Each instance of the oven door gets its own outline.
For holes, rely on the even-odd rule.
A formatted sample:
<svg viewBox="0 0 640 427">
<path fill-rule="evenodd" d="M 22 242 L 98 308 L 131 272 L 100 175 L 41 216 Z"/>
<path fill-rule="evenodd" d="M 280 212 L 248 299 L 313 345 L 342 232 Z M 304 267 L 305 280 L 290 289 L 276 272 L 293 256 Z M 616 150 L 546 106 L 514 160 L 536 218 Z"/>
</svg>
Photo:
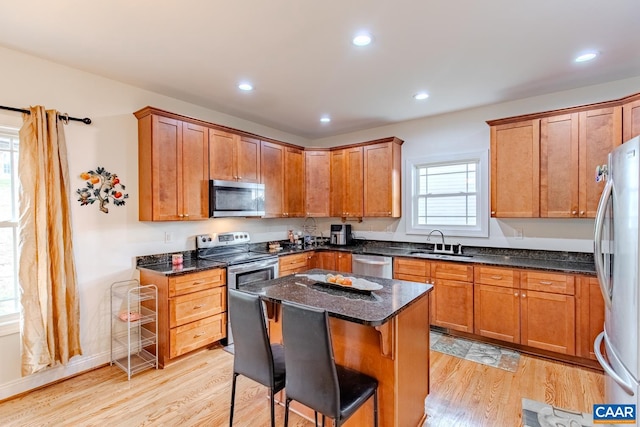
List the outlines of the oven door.
<svg viewBox="0 0 640 427">
<path fill-rule="evenodd" d="M 241 289 L 243 285 L 259 281 L 264 281 L 273 279 L 278 277 L 278 258 L 274 257 L 236 265 L 227 266 L 227 284 L 229 289 Z M 227 326 L 227 345 L 233 345 L 233 338 L 230 321 L 228 319 Z"/>
</svg>

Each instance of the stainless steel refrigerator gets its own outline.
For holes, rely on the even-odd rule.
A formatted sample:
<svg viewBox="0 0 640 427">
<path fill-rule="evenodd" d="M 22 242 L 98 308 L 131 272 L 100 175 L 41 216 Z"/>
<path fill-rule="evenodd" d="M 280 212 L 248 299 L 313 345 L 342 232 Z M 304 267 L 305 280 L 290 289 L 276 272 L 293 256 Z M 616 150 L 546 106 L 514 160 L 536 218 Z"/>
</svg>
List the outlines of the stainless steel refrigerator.
<svg viewBox="0 0 640 427">
<path fill-rule="evenodd" d="M 640 137 L 635 137 L 620 146 L 609 154 L 607 183 L 601 197 L 595 223 L 594 253 L 597 273 L 605 303 L 605 322 L 603 332 L 599 334 L 594 343 L 595 355 L 605 371 L 605 402 L 593 403 L 626 404 L 635 404 L 640 408 L 639 392 L 640 370 L 639 310 L 640 306 L 640 294 L 638 269 L 639 261 L 639 198 L 638 194 L 640 178 Z"/>
</svg>

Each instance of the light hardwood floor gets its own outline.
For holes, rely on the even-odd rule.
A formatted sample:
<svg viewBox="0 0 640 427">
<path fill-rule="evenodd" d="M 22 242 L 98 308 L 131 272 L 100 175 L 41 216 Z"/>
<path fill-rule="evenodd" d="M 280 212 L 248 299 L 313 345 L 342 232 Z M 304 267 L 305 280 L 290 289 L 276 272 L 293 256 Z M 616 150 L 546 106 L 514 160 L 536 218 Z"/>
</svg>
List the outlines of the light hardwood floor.
<svg viewBox="0 0 640 427">
<path fill-rule="evenodd" d="M 0 426 L 215 426 L 228 426 L 230 388 L 233 357 L 219 348 L 201 352 L 161 370 L 151 370 L 136 375 L 128 382 L 125 374 L 116 367 L 104 367 L 30 393 L 0 404 Z M 427 400 L 428 417 L 425 426 L 434 427 L 521 426 L 521 401 L 523 397 L 546 402 L 568 409 L 590 412 L 592 404 L 602 402 L 603 388 L 603 375 L 595 371 L 523 355 L 517 374 L 431 351 L 431 392 Z M 246 378 L 239 376 L 236 401 L 235 426 L 269 426 L 269 409 L 265 388 Z M 289 425 L 300 427 L 314 425 L 293 413 Z M 276 425 L 283 425 L 284 408 L 276 407 Z"/>
</svg>

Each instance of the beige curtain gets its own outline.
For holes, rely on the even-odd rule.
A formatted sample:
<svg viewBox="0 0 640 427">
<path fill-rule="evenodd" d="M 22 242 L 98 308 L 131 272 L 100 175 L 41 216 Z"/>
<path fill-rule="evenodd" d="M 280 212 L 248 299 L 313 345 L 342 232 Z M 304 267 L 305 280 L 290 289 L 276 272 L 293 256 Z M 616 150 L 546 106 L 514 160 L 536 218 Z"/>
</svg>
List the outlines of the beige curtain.
<svg viewBox="0 0 640 427">
<path fill-rule="evenodd" d="M 79 335 L 79 310 L 70 218 L 69 180 L 63 124 L 55 110 L 45 111 L 44 107 L 38 106 L 30 108 L 31 114 L 24 114 L 24 125 L 20 130 L 20 150 L 18 171 L 21 188 L 19 203 L 19 280 L 22 293 L 21 297 L 23 321 L 21 330 L 22 342 L 22 375 L 28 375 L 59 363 L 66 364 L 71 357 L 81 354 Z"/>
</svg>

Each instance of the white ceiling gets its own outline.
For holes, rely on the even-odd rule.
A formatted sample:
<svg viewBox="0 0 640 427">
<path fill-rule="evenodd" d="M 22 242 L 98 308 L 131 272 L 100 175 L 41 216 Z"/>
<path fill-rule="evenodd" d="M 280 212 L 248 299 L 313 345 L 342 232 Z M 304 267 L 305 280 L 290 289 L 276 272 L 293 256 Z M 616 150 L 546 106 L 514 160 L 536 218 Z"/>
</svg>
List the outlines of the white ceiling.
<svg viewBox="0 0 640 427">
<path fill-rule="evenodd" d="M 226 113 L 307 138 L 319 138 L 405 120 L 606 82 L 640 75 L 640 0 L 277 0 L 104 0 L 34 0 L 5 2 L 0 13 L 0 45 Z M 352 46 L 351 38 L 360 30 L 369 30 L 375 39 L 368 48 Z M 573 64 L 573 57 L 590 48 L 602 52 L 598 59 L 589 63 Z M 236 86 L 243 79 L 252 81 L 256 90 L 243 94 Z M 431 95 L 427 101 L 416 101 L 411 96 L 422 89 Z M 333 117 L 330 124 L 318 123 L 324 113 Z"/>
</svg>

